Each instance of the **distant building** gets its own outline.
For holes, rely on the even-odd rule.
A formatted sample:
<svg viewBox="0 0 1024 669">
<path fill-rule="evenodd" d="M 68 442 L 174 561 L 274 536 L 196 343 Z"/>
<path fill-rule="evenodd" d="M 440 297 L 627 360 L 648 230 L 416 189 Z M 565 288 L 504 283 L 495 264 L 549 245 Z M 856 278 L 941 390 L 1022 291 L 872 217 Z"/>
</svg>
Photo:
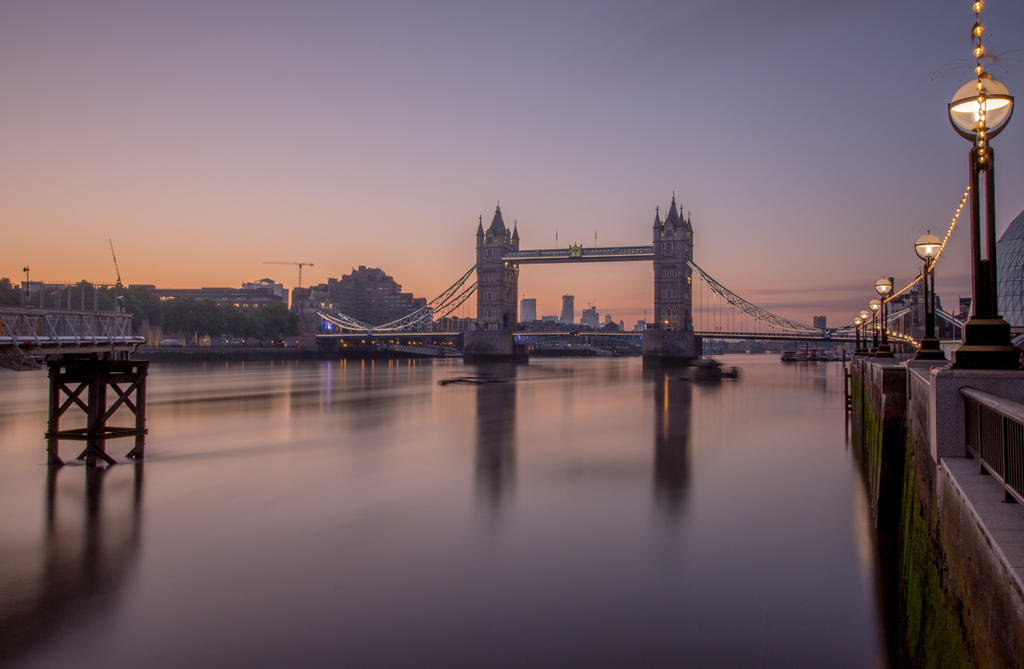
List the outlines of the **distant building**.
<svg viewBox="0 0 1024 669">
<path fill-rule="evenodd" d="M 915 339 L 919 340 L 924 337 L 925 325 L 925 303 L 921 284 L 919 283 L 908 291 L 893 299 L 888 306 L 889 311 L 888 320 L 890 330 L 909 335 Z M 935 296 L 936 317 L 935 322 L 935 335 L 942 340 L 952 340 L 961 338 L 962 332 L 959 324 L 951 320 L 943 309 L 940 298 Z"/>
<path fill-rule="evenodd" d="M 248 290 L 253 290 L 261 288 L 267 288 L 282 301 L 288 303 L 288 293 L 283 284 L 277 283 L 269 278 L 263 278 L 253 282 L 243 283 L 241 288 Z"/>
<path fill-rule="evenodd" d="M 825 315 L 817 315 L 813 317 L 813 327 L 817 329 L 821 329 L 823 330 L 827 328 Z"/>
<path fill-rule="evenodd" d="M 562 295 L 562 309 L 560 319 L 559 317 L 559 322 L 565 324 L 572 324 L 575 322 L 574 317 L 574 295 Z"/>
<path fill-rule="evenodd" d="M 379 268 L 360 266 L 349 274 L 343 275 L 341 279 L 331 278 L 325 283 L 310 287 L 305 306 L 339 312 L 370 325 L 381 325 L 398 319 L 426 305 L 426 299 L 413 297 L 412 293 L 402 292 L 401 285 Z M 293 290 L 293 296 L 297 296 L 297 290 Z"/>
<path fill-rule="evenodd" d="M 596 329 L 599 325 L 599 316 L 596 307 L 592 306 L 584 310 L 581 315 L 580 325 Z"/>
<path fill-rule="evenodd" d="M 959 301 L 959 313 L 957 314 L 957 318 L 962 321 L 966 322 L 970 316 L 973 298 L 969 297 L 965 298 L 960 296 Z M 998 268 L 998 256 L 997 258 L 997 270 Z M 998 253 L 998 244 L 997 246 L 997 255 Z"/>
<path fill-rule="evenodd" d="M 476 319 L 471 318 L 447 317 L 443 317 L 434 322 L 434 332 L 467 332 L 475 329 Z"/>
<path fill-rule="evenodd" d="M 108 284 L 95 284 L 83 281 L 72 283 L 32 281 L 20 281 L 21 305 L 25 306 L 52 309 L 72 309 L 91 310 L 112 309 L 108 299 L 100 300 L 100 290 L 115 288 Z"/>
<path fill-rule="evenodd" d="M 520 313 L 522 322 L 531 322 L 537 320 L 536 298 L 527 298 L 523 297 L 521 301 Z"/>
<path fill-rule="evenodd" d="M 558 317 L 554 315 L 546 315 L 542 317 L 542 323 L 555 324 L 558 322 Z"/>
<path fill-rule="evenodd" d="M 1024 210 L 1012 222 L 997 242 L 996 249 L 998 306 L 1000 314 L 1017 332 L 1024 324 Z"/>
<path fill-rule="evenodd" d="M 278 294 L 272 287 L 256 284 L 255 287 L 232 288 L 226 287 L 205 287 L 193 289 L 152 288 L 152 292 L 161 300 L 180 299 L 192 298 L 198 300 L 209 300 L 218 304 L 232 306 L 243 311 L 250 311 L 272 303 L 287 303 L 287 294 Z"/>
<path fill-rule="evenodd" d="M 638 332 L 643 332 L 646 328 L 646 321 L 642 319 L 639 319 L 634 326 L 633 331 Z"/>
<path fill-rule="evenodd" d="M 307 287 L 293 287 L 291 294 L 291 303 L 290 308 L 294 311 L 299 311 L 304 308 L 309 308 L 311 305 L 311 301 L 310 297 L 311 293 L 311 288 Z"/>
</svg>

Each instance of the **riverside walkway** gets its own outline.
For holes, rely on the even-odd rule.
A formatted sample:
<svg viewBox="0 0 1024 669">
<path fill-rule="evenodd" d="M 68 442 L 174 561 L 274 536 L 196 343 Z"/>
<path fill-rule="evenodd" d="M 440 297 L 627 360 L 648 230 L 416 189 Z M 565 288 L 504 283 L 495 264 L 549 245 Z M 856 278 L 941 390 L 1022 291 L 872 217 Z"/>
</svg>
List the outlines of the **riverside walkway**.
<svg viewBox="0 0 1024 669">
<path fill-rule="evenodd" d="M 849 364 L 852 443 L 862 466 L 883 562 L 883 580 L 890 609 L 900 612 L 902 648 L 899 653 L 908 666 L 922 666 L 941 657 L 944 666 L 1017 666 L 1024 655 L 1024 505 L 1024 477 L 1024 371 L 953 369 L 931 361 L 898 361 L 858 356 Z"/>
</svg>

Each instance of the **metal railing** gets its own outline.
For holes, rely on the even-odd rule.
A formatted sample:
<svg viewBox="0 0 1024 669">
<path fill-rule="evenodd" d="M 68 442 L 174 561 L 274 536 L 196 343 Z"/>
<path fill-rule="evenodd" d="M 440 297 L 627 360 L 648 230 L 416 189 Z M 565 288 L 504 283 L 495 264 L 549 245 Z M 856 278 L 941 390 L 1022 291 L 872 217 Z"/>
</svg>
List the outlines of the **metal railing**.
<svg viewBox="0 0 1024 669">
<path fill-rule="evenodd" d="M 28 343 L 41 346 L 51 344 L 107 344 L 116 342 L 135 343 L 131 330 L 132 315 L 124 313 L 52 310 L 12 307 L 0 308 L 0 344 Z"/>
<path fill-rule="evenodd" d="M 966 387 L 959 389 L 965 401 L 966 450 L 978 459 L 983 470 L 999 480 L 1005 491 L 1007 501 L 1024 502 L 1024 405 L 973 388 Z"/>
<path fill-rule="evenodd" d="M 145 338 L 132 334 L 132 315 L 127 313 L 55 310 L 15 307 L 0 307 L 0 367 L 15 369 L 38 368 L 41 357 L 70 353 L 92 353 L 102 351 L 129 351 L 145 342 Z"/>
</svg>

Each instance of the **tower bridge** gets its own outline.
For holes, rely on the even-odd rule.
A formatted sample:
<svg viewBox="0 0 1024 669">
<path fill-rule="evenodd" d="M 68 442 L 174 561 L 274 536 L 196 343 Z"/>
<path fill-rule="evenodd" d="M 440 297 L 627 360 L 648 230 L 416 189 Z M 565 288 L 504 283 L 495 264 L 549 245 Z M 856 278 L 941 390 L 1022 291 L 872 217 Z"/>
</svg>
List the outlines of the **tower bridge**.
<svg viewBox="0 0 1024 669">
<path fill-rule="evenodd" d="M 344 340 L 356 337 L 376 337 L 377 341 L 430 330 L 434 323 L 450 315 L 476 293 L 476 330 L 463 334 L 463 349 L 466 359 L 504 358 L 521 353 L 533 334 L 518 330 L 518 282 L 521 266 L 537 264 L 641 261 L 653 263 L 654 317 L 642 333 L 618 335 L 641 338 L 644 356 L 665 359 L 690 359 L 701 355 L 701 337 L 787 340 L 794 341 L 853 341 L 853 325 L 836 328 L 813 327 L 774 313 L 747 300 L 720 283 L 694 262 L 694 228 L 688 213 L 684 218 L 674 196 L 664 217 L 657 208 L 651 230 L 651 243 L 646 245 L 587 247 L 575 244 L 562 248 L 522 249 L 517 221 L 509 228 L 498 205 L 487 228 L 481 215 L 476 232 L 476 264 L 427 305 L 392 322 L 373 326 L 341 313 L 318 312 L 325 325 L 319 340 Z M 571 333 L 551 333 L 552 337 L 567 336 Z"/>
<path fill-rule="evenodd" d="M 486 231 L 481 216 L 476 233 L 477 317 L 485 331 L 468 333 L 464 341 L 464 355 L 468 360 L 512 356 L 517 352 L 511 329 L 518 322 L 517 313 L 518 280 L 520 265 L 546 263 L 640 261 L 653 261 L 655 326 L 644 332 L 642 350 L 646 357 L 692 359 L 700 355 L 700 340 L 695 336 L 692 319 L 692 290 L 693 230 L 690 218 L 681 216 L 674 195 L 664 221 L 657 209 L 652 228 L 652 244 L 648 246 L 628 246 L 585 248 L 575 244 L 565 249 L 521 250 L 518 226 L 514 222 L 511 229 L 506 225 L 499 204 Z"/>
</svg>

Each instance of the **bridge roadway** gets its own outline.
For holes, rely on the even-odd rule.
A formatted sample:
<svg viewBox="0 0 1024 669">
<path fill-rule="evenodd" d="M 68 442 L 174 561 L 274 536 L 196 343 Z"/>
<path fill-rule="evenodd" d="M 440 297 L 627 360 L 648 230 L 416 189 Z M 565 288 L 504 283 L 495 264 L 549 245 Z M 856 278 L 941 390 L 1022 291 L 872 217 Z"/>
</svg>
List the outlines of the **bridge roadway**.
<svg viewBox="0 0 1024 669">
<path fill-rule="evenodd" d="M 502 256 L 502 261 L 520 264 L 530 264 L 568 262 L 581 262 L 638 261 L 654 259 L 654 249 L 653 245 L 637 246 L 599 247 L 587 248 L 576 245 L 566 248 L 525 250 L 507 253 Z"/>
<path fill-rule="evenodd" d="M 144 337 L 132 335 L 132 315 L 123 313 L 40 309 L 27 307 L 0 307 L 0 367 L 17 370 L 39 369 L 44 359 L 73 354 L 129 353 L 146 341 Z"/>
<path fill-rule="evenodd" d="M 437 345 L 439 339 L 448 341 L 448 345 L 454 346 L 463 333 L 459 332 L 356 332 L 341 334 L 317 335 L 317 340 L 328 341 L 341 341 L 365 344 L 388 344 L 408 346 L 422 340 L 431 340 L 428 345 Z M 851 334 L 833 332 L 829 338 L 823 334 L 787 333 L 762 333 L 719 331 L 695 331 L 697 335 L 709 339 L 750 339 L 792 341 L 853 343 L 856 339 Z M 517 331 L 512 334 L 518 340 L 533 340 L 578 337 L 592 337 L 614 339 L 635 339 L 638 344 L 644 333 L 635 331 L 582 331 Z"/>
</svg>

